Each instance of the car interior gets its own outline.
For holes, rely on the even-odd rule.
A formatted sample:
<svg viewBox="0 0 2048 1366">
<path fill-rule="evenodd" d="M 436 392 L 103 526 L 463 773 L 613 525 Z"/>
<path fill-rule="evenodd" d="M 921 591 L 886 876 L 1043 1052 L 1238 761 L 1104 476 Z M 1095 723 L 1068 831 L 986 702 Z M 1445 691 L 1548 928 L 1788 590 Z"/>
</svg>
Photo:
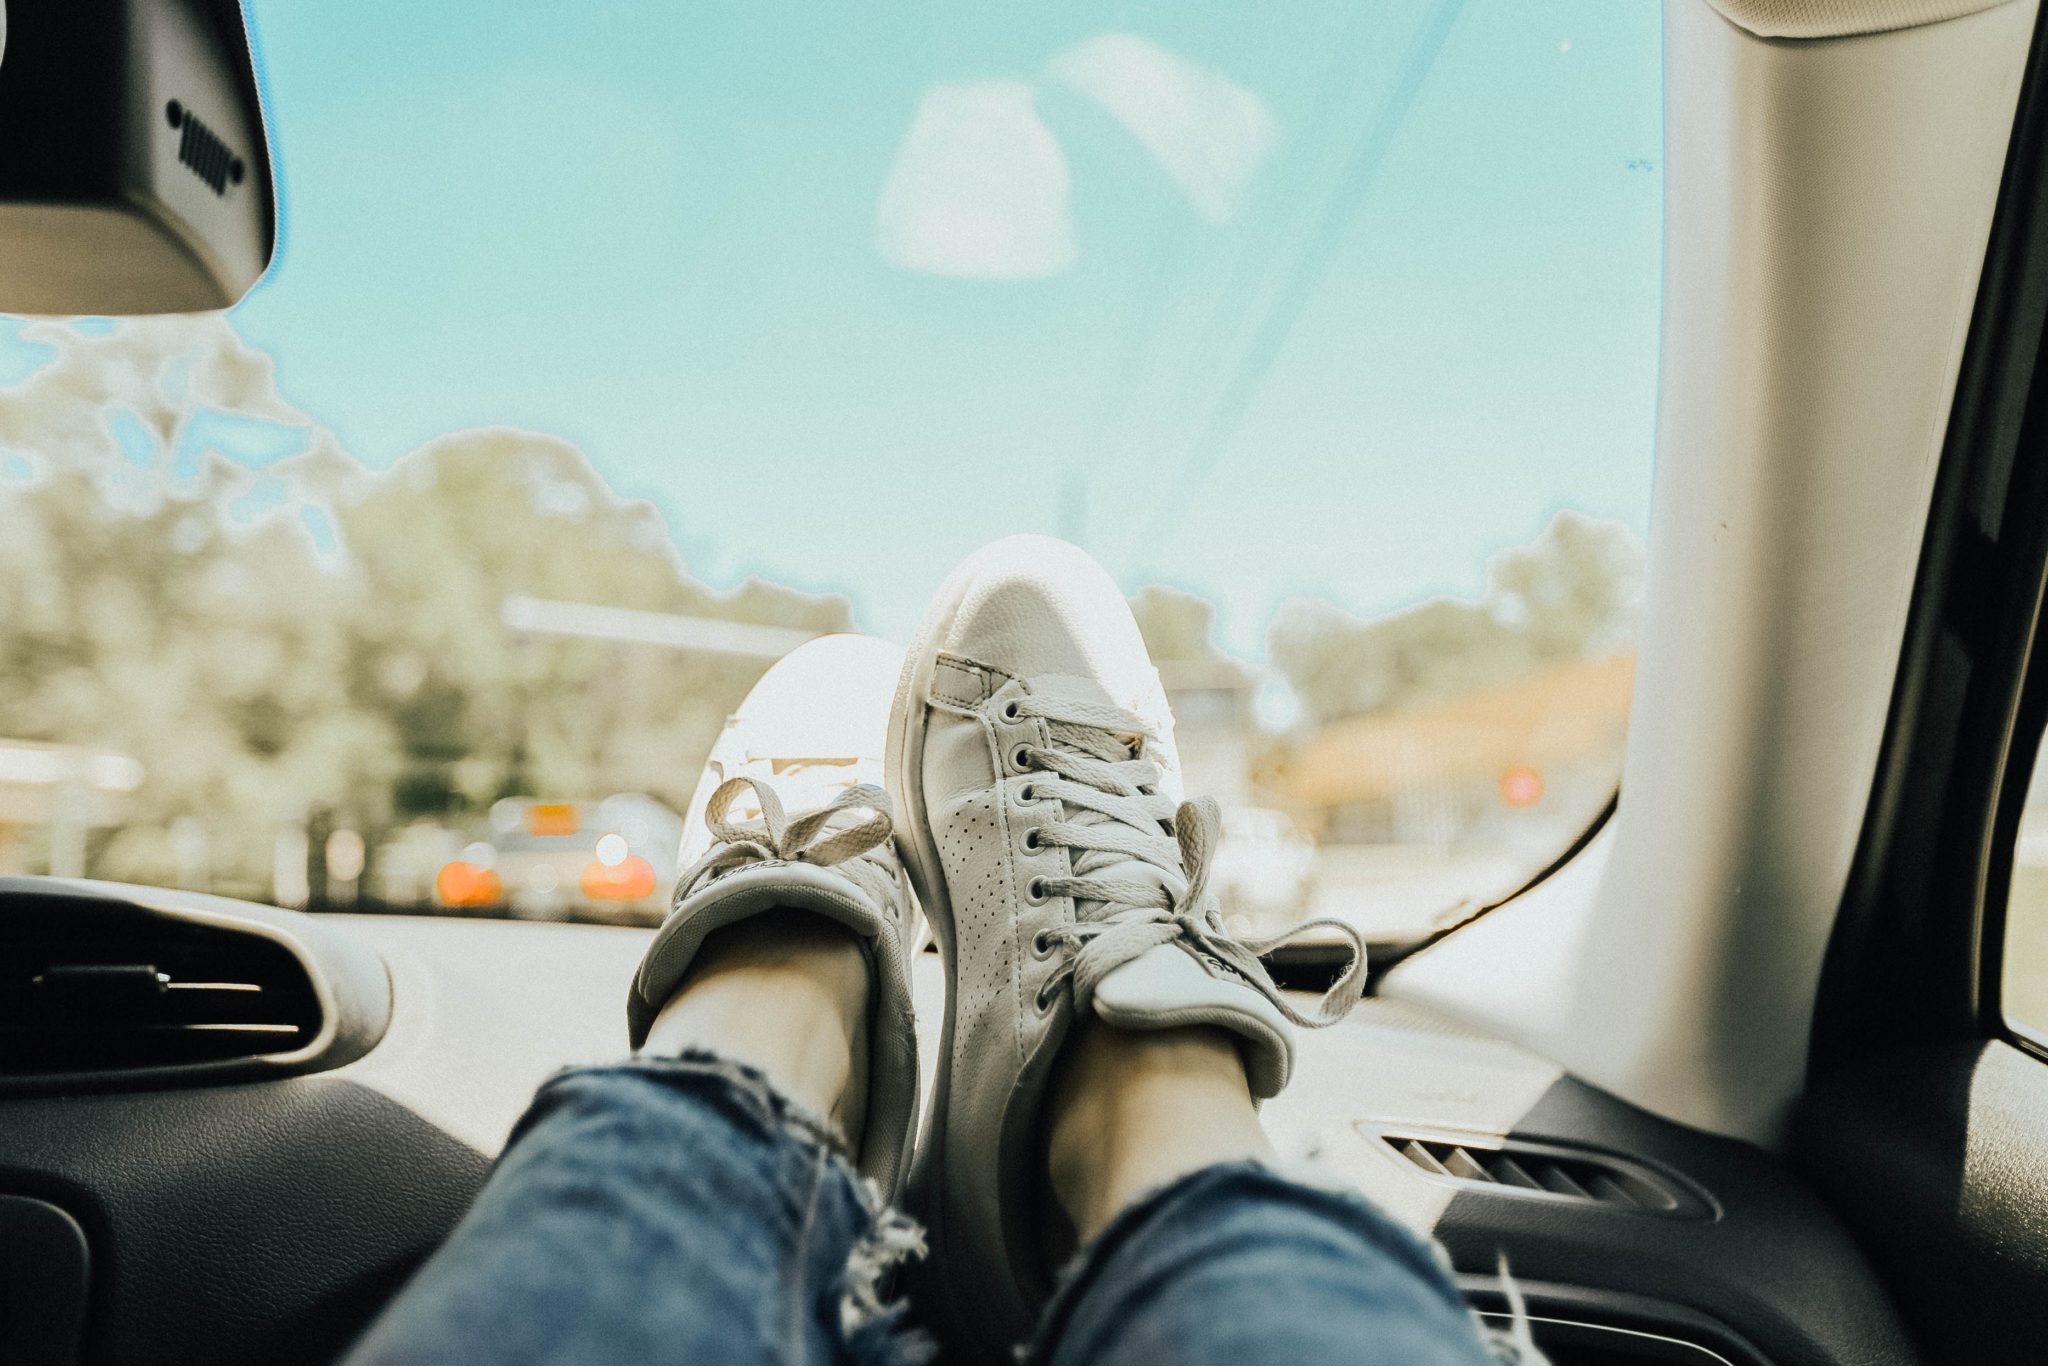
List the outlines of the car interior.
<svg viewBox="0 0 2048 1366">
<path fill-rule="evenodd" d="M 2039 632 L 2048 567 L 2048 51 L 2037 0 L 1665 0 L 1662 295 L 1648 565 L 1621 793 L 1587 835 L 1516 894 L 1373 951 L 1367 994 L 1341 1025 L 1303 1038 L 1299 1078 L 1264 1114 L 1282 1152 L 1315 1157 L 1447 1250 L 1474 1309 L 1505 1323 L 1516 1294 L 1557 1366 L 1869 1366 L 2048 1360 L 2048 1039 L 2010 1020 L 2002 995 L 2016 840 L 2048 712 L 2048 663 Z M 537 1083 L 566 1064 L 625 1052 L 621 993 L 651 931 L 632 926 L 303 912 L 188 891 L 32 875 L 0 878 L 0 1350 L 11 1364 L 322 1361 L 337 1356 L 461 1216 Z M 4 0 L 0 18 L 0 311 L 47 316 L 142 314 L 227 308 L 273 266 L 280 185 L 239 0 Z M 1329 980 L 1316 952 L 1296 950 L 1275 971 L 1304 988 Z M 923 1008 L 941 987 L 937 958 L 923 958 Z"/>
</svg>

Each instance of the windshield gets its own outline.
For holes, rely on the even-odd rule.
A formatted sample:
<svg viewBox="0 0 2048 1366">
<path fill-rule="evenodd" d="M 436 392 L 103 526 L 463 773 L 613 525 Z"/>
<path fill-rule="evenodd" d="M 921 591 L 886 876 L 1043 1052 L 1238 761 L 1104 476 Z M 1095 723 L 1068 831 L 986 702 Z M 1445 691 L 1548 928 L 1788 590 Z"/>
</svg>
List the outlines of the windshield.
<svg viewBox="0 0 2048 1366">
<path fill-rule="evenodd" d="M 1330 913 L 1397 937 L 1509 892 L 1559 855 L 1612 796 L 1621 763 L 1651 459 L 1660 227 L 1660 25 L 1655 5 L 1485 3 L 1076 5 L 322 5 L 250 0 L 279 174 L 283 242 L 270 275 L 228 315 L 130 320 L 0 320 L 0 871 L 84 874 L 333 908 L 640 919 L 658 916 L 676 825 L 719 722 L 769 660 L 812 634 L 851 628 L 906 639 L 932 586 L 974 546 L 1019 529 L 1063 535 L 1098 556 L 1130 591 L 1175 708 L 1190 787 L 1225 804 L 1225 911 L 1260 931 Z"/>
</svg>

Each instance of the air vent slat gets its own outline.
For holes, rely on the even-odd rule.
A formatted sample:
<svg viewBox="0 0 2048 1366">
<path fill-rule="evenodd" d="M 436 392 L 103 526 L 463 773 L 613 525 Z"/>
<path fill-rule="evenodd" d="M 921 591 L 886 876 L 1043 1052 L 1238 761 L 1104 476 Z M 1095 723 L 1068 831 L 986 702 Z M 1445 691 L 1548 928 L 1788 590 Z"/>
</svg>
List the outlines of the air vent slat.
<svg viewBox="0 0 2048 1366">
<path fill-rule="evenodd" d="M 1540 1183 L 1515 1159 L 1503 1153 L 1491 1154 L 1488 1164 L 1489 1172 L 1499 1184 L 1526 1189 L 1541 1189 Z"/>
<path fill-rule="evenodd" d="M 1453 1176 L 1468 1180 L 1491 1182 L 1493 1178 L 1486 1169 L 1472 1154 L 1461 1147 L 1454 1146 L 1449 1148 L 1442 1160 L 1446 1171 Z"/>
<path fill-rule="evenodd" d="M 1675 1178 L 1669 1180 L 1646 1165 L 1618 1157 L 1512 1138 L 1459 1142 L 1448 1138 L 1383 1130 L 1361 1122 L 1359 1132 L 1377 1140 L 1409 1166 L 1428 1178 L 1482 1189 L 1515 1198 L 1579 1202 L 1611 1209 L 1689 1217 L 1707 1217 L 1713 1211 L 1710 1201 Z"/>
<path fill-rule="evenodd" d="M 1408 1160 L 1432 1174 L 1443 1175 L 1449 1174 L 1444 1166 L 1429 1148 L 1418 1142 L 1408 1142 L 1400 1150 Z"/>
<path fill-rule="evenodd" d="M 286 1023 L 246 1023 L 201 1022 L 197 1023 L 175 1023 L 150 1025 L 145 1028 L 158 1031 L 203 1031 L 257 1035 L 296 1035 L 302 1032 L 302 1026 Z"/>
<path fill-rule="evenodd" d="M 1611 1202 L 1648 1210 L 1664 1211 L 1675 1208 L 1677 1202 L 1669 1193 L 1649 1183 L 1636 1178 L 1625 1172 L 1599 1173 L 1588 1185 L 1600 1197 Z"/>
<path fill-rule="evenodd" d="M 1536 1178 L 1542 1187 L 1555 1193 L 1591 1201 L 1595 1197 L 1558 1162 L 1540 1164 L 1535 1171 Z"/>
</svg>

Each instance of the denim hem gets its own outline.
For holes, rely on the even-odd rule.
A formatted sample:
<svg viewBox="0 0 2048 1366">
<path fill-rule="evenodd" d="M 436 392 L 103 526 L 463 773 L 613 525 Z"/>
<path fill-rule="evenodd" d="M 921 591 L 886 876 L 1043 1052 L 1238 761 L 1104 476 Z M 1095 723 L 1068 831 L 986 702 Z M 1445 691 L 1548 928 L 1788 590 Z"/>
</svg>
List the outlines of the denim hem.
<svg viewBox="0 0 2048 1366">
<path fill-rule="evenodd" d="M 1147 1192 L 1121 1210 L 1099 1234 L 1070 1257 L 1056 1279 L 1056 1287 L 1030 1336 L 1013 1351 L 1019 1364 L 1049 1362 L 1076 1306 L 1100 1276 L 1106 1264 L 1154 1218 L 1198 1189 L 1248 1174 L 1343 1202 L 1361 1217 L 1362 1227 L 1374 1241 L 1442 1287 L 1449 1302 L 1462 1312 L 1471 1313 L 1449 1280 L 1450 1260 L 1442 1245 L 1395 1222 L 1352 1187 L 1310 1163 L 1279 1164 L 1254 1159 L 1210 1165 L 1182 1175 Z M 1499 1331 L 1486 1329 L 1472 1316 L 1490 1353 L 1505 1366 L 1545 1366 L 1545 1358 L 1530 1345 L 1517 1355 L 1516 1350 L 1526 1339 L 1526 1324 L 1518 1324 L 1520 1341 L 1503 1341 Z"/>
<path fill-rule="evenodd" d="M 1548 1366 L 1548 1359 L 1534 1343 L 1523 1297 L 1503 1252 L 1499 1259 L 1496 1273 L 1508 1304 L 1509 1323 L 1499 1328 L 1487 1322 L 1476 1309 L 1470 1311 L 1473 1322 L 1489 1352 L 1501 1366 Z M 1287 1180 L 1355 1200 L 1363 1199 L 1354 1186 L 1312 1158 L 1266 1166 L 1266 1170 Z M 1448 1250 L 1439 1240 L 1414 1234 L 1448 1278 L 1456 1271 Z"/>
</svg>

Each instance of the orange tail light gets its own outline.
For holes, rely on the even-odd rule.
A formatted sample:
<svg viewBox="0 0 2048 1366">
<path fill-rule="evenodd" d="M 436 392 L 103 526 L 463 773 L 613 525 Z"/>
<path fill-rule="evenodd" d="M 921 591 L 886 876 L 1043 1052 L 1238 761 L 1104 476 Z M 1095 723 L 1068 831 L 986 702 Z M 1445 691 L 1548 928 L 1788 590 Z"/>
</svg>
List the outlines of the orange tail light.
<svg viewBox="0 0 2048 1366">
<path fill-rule="evenodd" d="M 595 900 L 636 900 L 652 895 L 656 889 L 656 877 L 651 864 L 642 856 L 630 855 L 613 867 L 595 859 L 586 865 L 581 878 L 581 887 L 584 895 Z"/>
<path fill-rule="evenodd" d="M 494 870 L 461 861 L 455 861 L 442 866 L 435 880 L 435 895 L 440 904 L 451 907 L 470 907 L 494 905 L 503 900 L 503 889 L 500 877 Z"/>
</svg>

